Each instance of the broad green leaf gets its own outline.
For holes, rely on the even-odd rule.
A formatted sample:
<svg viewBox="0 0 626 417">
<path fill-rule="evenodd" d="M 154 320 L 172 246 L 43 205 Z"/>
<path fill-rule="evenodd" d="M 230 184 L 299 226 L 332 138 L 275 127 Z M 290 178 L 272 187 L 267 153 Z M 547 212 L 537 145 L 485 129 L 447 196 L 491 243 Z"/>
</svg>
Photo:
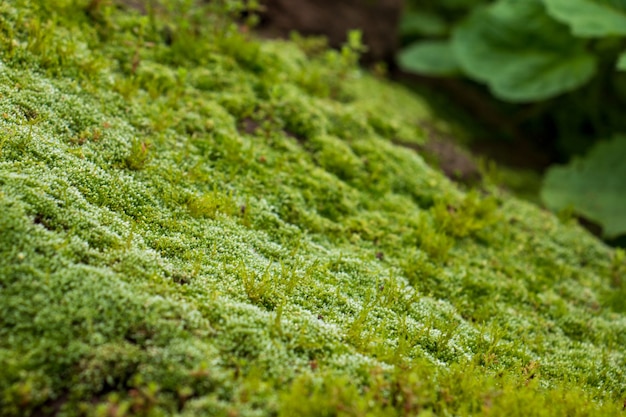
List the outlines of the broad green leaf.
<svg viewBox="0 0 626 417">
<path fill-rule="evenodd" d="M 567 166 L 558 166 L 549 170 L 545 178 L 541 196 L 546 205 L 553 210 L 573 209 L 576 213 L 596 222 L 602 225 L 605 236 L 609 238 L 618 236 L 626 233 L 626 136 L 618 137 L 611 141 L 598 143 L 587 156 L 581 159 L 576 159 Z"/>
<path fill-rule="evenodd" d="M 596 67 L 596 58 L 585 51 L 585 42 L 572 37 L 567 26 L 555 21 L 547 15 L 540 0 L 501 0 L 489 6 L 477 10 L 453 32 L 452 44 L 454 53 L 461 67 L 470 77 L 488 84 L 494 95 L 504 100 L 516 102 L 526 102 L 544 100 L 575 89 L 583 85 L 594 75 Z"/>
<path fill-rule="evenodd" d="M 466 10 L 473 7 L 486 3 L 486 0 L 439 0 L 438 4 L 444 8 L 450 10 Z"/>
<path fill-rule="evenodd" d="M 460 69 L 449 42 L 447 41 L 425 41 L 415 43 L 402 50 L 398 57 L 399 65 L 405 70 L 421 74 L 430 75 L 452 75 L 460 73 Z"/>
<path fill-rule="evenodd" d="M 543 0 L 546 6 L 548 13 L 554 18 L 570 26 L 575 36 L 586 37 L 626 36 L 626 0 Z"/>
<path fill-rule="evenodd" d="M 626 71 L 626 52 L 625 50 L 618 58 L 617 65 L 617 69 L 619 70 Z"/>
<path fill-rule="evenodd" d="M 448 30 L 448 25 L 441 17 L 433 13 L 423 12 L 416 12 L 412 11 L 404 14 L 402 17 L 400 24 L 400 33 L 404 36 L 413 36 L 417 35 L 422 36 L 444 36 Z"/>
</svg>

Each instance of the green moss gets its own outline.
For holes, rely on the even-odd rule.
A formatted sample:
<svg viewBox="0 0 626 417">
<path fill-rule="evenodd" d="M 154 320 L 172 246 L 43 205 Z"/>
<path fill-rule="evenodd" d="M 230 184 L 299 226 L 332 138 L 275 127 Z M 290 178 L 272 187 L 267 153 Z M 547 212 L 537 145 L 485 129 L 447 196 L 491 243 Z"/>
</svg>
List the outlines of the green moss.
<svg viewBox="0 0 626 417">
<path fill-rule="evenodd" d="M 125 161 L 127 167 L 132 170 L 140 170 L 144 168 L 151 158 L 150 151 L 152 144 L 148 142 L 135 139 L 132 143 L 130 153 L 127 157 Z"/>
<path fill-rule="evenodd" d="M 620 415 L 626 390 L 626 318 L 623 306 L 624 258 L 573 224 L 499 192 L 462 192 L 410 150 L 393 146 L 392 139 L 422 143 L 419 120 L 441 124 L 421 100 L 397 86 L 362 73 L 353 66 L 358 41 L 338 52 L 319 49 L 319 42 L 260 41 L 240 33 L 214 1 L 205 7 L 155 7 L 145 16 L 100 2 L 36 1 L 14 0 L 0 4 L 0 368 L 0 415 L 242 415 Z"/>
<path fill-rule="evenodd" d="M 497 206 L 497 201 L 492 197 L 486 197 L 480 198 L 475 191 L 471 191 L 459 201 L 444 199 L 439 199 L 432 209 L 433 218 L 439 229 L 449 235 L 460 238 L 465 237 L 471 234 L 475 234 L 498 221 Z"/>
<path fill-rule="evenodd" d="M 356 156 L 350 147 L 346 143 L 339 139 L 331 136 L 318 136 L 311 139 L 307 144 L 313 153 L 315 160 L 323 169 L 336 175 L 342 180 L 349 182 L 359 177 L 363 177 L 363 171 L 364 165 L 362 160 Z"/>
<path fill-rule="evenodd" d="M 214 190 L 213 191 L 199 197 L 192 197 L 187 204 L 190 214 L 194 217 L 206 217 L 211 219 L 215 219 L 219 213 L 229 216 L 231 216 L 237 212 L 237 206 L 235 200 L 230 194 Z"/>
</svg>

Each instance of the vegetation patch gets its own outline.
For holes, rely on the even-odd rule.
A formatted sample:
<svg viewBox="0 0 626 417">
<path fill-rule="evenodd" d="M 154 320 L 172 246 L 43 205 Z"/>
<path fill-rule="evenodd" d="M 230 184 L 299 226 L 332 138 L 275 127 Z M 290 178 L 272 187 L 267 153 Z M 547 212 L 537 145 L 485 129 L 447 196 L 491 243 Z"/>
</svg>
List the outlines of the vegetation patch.
<svg viewBox="0 0 626 417">
<path fill-rule="evenodd" d="M 0 4 L 0 369 L 0 415 L 128 416 L 451 415 L 622 416 L 626 389 L 626 318 L 623 307 L 624 253 L 610 249 L 573 223 L 489 187 L 467 192 L 427 165 L 416 151 L 394 145 L 394 141 L 424 142 L 418 119 L 437 119 L 417 96 L 361 72 L 355 65 L 360 46 L 355 35 L 341 52 L 311 47 L 306 41 L 257 41 L 231 22 L 232 2 L 212 2 L 205 8 L 169 1 L 142 14 L 100 2 L 10 0 Z"/>
</svg>

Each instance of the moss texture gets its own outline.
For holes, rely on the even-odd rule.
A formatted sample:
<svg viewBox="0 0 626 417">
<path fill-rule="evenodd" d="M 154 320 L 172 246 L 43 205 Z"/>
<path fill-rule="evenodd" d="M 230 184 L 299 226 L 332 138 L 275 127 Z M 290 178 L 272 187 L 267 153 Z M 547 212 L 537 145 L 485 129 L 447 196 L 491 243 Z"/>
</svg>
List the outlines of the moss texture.
<svg viewBox="0 0 626 417">
<path fill-rule="evenodd" d="M 418 119 L 439 123 L 417 96 L 356 70 L 357 42 L 335 53 L 302 38 L 289 42 L 255 40 L 231 23 L 226 11 L 231 3 L 214 2 L 206 9 L 170 2 L 143 15 L 110 6 L 105 1 L 11 0 L 0 3 L 0 325 L 0 413 L 4 416 L 38 415 L 89 416 L 421 416 L 622 416 L 626 391 L 626 269 L 623 252 L 613 252 L 573 223 L 488 187 L 478 192 L 459 189 L 410 150 L 393 146 L 392 139 L 421 143 Z"/>
</svg>

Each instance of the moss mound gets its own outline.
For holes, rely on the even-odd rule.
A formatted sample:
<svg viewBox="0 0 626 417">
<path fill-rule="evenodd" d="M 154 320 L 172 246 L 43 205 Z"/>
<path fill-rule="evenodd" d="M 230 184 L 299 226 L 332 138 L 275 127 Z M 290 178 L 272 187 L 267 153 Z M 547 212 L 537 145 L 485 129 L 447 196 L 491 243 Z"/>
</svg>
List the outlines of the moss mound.
<svg viewBox="0 0 626 417">
<path fill-rule="evenodd" d="M 400 416 L 425 415 L 621 416 L 626 388 L 626 320 L 623 252 L 613 252 L 574 224 L 494 190 L 463 192 L 410 150 L 394 146 L 391 139 L 418 143 L 423 139 L 416 120 L 434 118 L 419 98 L 356 70 L 357 42 L 339 52 L 327 51 L 313 41 L 275 42 L 253 40 L 230 22 L 224 5 L 199 8 L 167 3 L 142 15 L 97 1 L 45 1 L 11 0 L 0 3 L 0 412 L 4 416 L 30 415 L 145 416 Z"/>
</svg>

